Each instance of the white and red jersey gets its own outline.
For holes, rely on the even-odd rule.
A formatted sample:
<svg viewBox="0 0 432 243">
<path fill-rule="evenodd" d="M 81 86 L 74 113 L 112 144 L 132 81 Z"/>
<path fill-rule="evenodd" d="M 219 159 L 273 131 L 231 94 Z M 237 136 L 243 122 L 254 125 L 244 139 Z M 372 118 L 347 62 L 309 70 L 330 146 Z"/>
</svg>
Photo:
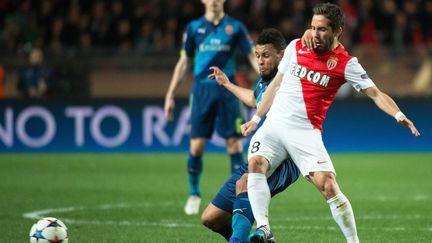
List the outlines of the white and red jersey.
<svg viewBox="0 0 432 243">
<path fill-rule="evenodd" d="M 279 90 L 277 92 L 272 105 L 267 115 L 269 119 L 279 121 L 288 126 L 298 128 L 319 128 L 322 132 L 322 124 L 325 118 L 327 110 L 333 101 L 340 87 L 346 82 L 350 83 L 357 91 L 369 88 L 375 85 L 366 72 L 358 62 L 357 58 L 348 55 L 341 43 L 337 48 L 322 55 L 319 55 L 315 52 L 302 47 L 301 41 L 298 39 L 292 41 L 285 50 L 284 56 L 278 67 L 279 71 L 284 74 Z"/>
</svg>

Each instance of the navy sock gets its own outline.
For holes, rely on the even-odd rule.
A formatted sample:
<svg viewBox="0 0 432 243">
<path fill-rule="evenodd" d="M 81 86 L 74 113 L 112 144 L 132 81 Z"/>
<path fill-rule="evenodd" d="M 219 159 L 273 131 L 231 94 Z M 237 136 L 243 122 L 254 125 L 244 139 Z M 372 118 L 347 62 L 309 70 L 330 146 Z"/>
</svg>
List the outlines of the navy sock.
<svg viewBox="0 0 432 243">
<path fill-rule="evenodd" d="M 233 153 L 235 154 L 230 154 L 231 166 L 231 174 L 233 174 L 237 169 L 241 167 L 241 166 L 244 162 L 243 158 L 243 154 L 241 153 Z"/>
<path fill-rule="evenodd" d="M 254 221 L 253 213 L 252 211 L 247 192 L 243 192 L 245 193 L 240 193 L 237 197 L 234 202 L 233 209 L 233 213 L 232 224 L 233 232 L 232 237 L 234 237 L 244 241 L 248 241 L 248 236 Z"/>
<path fill-rule="evenodd" d="M 189 155 L 188 160 L 188 171 L 189 177 L 190 195 L 195 195 L 200 196 L 200 179 L 202 170 L 202 166 L 203 162 L 202 161 L 202 157 L 200 156 L 195 157 L 191 155 Z"/>
<path fill-rule="evenodd" d="M 231 236 L 233 231 L 231 227 L 231 225 L 226 225 L 217 230 L 214 230 L 214 232 L 216 232 L 223 236 L 228 242 Z"/>
</svg>

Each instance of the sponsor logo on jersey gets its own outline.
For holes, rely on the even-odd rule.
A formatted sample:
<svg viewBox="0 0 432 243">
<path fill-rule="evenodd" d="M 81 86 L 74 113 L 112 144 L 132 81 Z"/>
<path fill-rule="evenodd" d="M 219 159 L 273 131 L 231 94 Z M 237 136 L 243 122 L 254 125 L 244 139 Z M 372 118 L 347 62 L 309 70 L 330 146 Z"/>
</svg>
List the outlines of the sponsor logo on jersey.
<svg viewBox="0 0 432 243">
<path fill-rule="evenodd" d="M 313 70 L 309 70 L 305 67 L 296 63 L 292 63 L 290 67 L 290 74 L 300 78 L 305 78 L 309 81 L 324 87 L 327 87 L 330 80 L 330 76 L 321 73 Z"/>
<path fill-rule="evenodd" d="M 301 49 L 297 51 L 299 52 L 297 53 L 302 54 L 308 54 L 311 52 L 309 51 L 305 51 Z"/>
<path fill-rule="evenodd" d="M 337 64 L 338 59 L 337 58 L 337 57 L 333 55 L 331 56 L 330 56 L 326 63 L 327 65 L 328 70 L 331 70 L 335 68 Z"/>
<path fill-rule="evenodd" d="M 232 35 L 233 31 L 233 29 L 232 25 L 228 25 L 225 27 L 225 31 L 227 35 Z"/>
<path fill-rule="evenodd" d="M 221 40 L 216 38 L 211 38 L 213 39 L 210 39 L 209 43 L 203 43 L 199 45 L 199 49 L 201 52 L 208 51 L 218 51 L 216 52 L 225 51 L 229 51 L 231 50 L 231 46 L 227 44 L 224 44 Z"/>
</svg>

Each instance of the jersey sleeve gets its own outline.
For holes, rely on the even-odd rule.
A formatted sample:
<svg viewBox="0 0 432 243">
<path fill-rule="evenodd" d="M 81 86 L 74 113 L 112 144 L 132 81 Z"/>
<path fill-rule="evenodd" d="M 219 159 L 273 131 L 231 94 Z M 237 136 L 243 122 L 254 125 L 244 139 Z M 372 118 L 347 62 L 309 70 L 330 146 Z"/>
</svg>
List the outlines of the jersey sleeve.
<svg viewBox="0 0 432 243">
<path fill-rule="evenodd" d="M 183 34 L 182 43 L 182 47 L 180 55 L 183 56 L 185 55 L 189 57 L 193 57 L 195 53 L 195 45 L 194 38 L 193 29 L 191 24 L 188 24 Z"/>
<path fill-rule="evenodd" d="M 239 23 L 239 43 L 241 51 L 245 54 L 249 54 L 253 52 L 253 42 L 245 26 L 241 23 Z"/>
<path fill-rule="evenodd" d="M 286 73 L 289 68 L 289 66 L 291 59 L 291 55 L 294 54 L 295 56 L 295 46 L 297 42 L 300 39 L 296 39 L 292 41 L 291 41 L 284 51 L 284 55 L 278 66 L 278 71 L 284 74 Z"/>
<path fill-rule="evenodd" d="M 351 84 L 356 91 L 367 89 L 367 88 L 375 86 L 374 82 L 369 78 L 366 72 L 358 61 L 357 58 L 353 57 L 347 64 L 345 70 L 345 78 L 347 82 Z"/>
</svg>

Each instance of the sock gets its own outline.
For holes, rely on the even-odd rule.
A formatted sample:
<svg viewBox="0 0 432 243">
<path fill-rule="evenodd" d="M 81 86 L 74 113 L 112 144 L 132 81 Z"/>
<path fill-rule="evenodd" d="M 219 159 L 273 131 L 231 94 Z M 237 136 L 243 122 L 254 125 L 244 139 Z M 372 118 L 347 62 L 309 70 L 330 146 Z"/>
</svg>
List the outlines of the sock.
<svg viewBox="0 0 432 243">
<path fill-rule="evenodd" d="M 228 224 L 224 226 L 217 230 L 214 230 L 214 232 L 216 232 L 220 234 L 222 236 L 223 236 L 228 242 L 231 236 L 233 231 L 232 230 L 231 225 Z"/>
<path fill-rule="evenodd" d="M 249 199 L 254 216 L 257 223 L 257 229 L 259 226 L 266 225 L 270 229 L 269 221 L 268 216 L 268 212 L 270 201 L 270 191 L 267 183 L 267 179 L 265 175 L 260 173 L 248 173 L 248 181 L 247 186 Z"/>
<path fill-rule="evenodd" d="M 202 170 L 202 158 L 201 156 L 195 157 L 191 155 L 189 155 L 188 160 L 188 169 L 189 179 L 190 191 L 190 195 L 193 195 L 200 196 L 200 178 Z"/>
<path fill-rule="evenodd" d="M 235 200 L 233 208 L 232 229 L 233 229 L 232 238 L 236 238 L 246 242 L 248 241 L 248 236 L 252 226 L 254 219 L 251 207 L 249 201 L 247 192 L 239 194 Z"/>
<path fill-rule="evenodd" d="M 230 154 L 231 166 L 231 174 L 232 174 L 239 169 L 244 162 L 243 158 L 243 154 L 241 152 L 239 153 Z"/>
<path fill-rule="evenodd" d="M 339 193 L 339 194 L 332 198 L 327 201 L 331 210 L 334 219 L 339 226 L 347 240 L 348 243 L 355 242 L 359 242 L 356 227 L 353 210 L 349 201 L 343 193 Z"/>
</svg>

